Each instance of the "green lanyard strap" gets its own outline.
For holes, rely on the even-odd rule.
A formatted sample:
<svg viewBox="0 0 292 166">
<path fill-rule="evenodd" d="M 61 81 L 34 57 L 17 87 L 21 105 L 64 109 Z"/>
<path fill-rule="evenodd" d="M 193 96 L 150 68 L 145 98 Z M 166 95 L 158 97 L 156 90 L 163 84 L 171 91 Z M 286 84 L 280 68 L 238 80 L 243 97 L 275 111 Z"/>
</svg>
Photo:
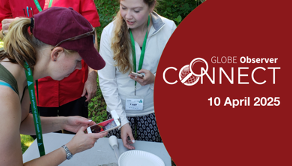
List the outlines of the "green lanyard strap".
<svg viewBox="0 0 292 166">
<path fill-rule="evenodd" d="M 31 103 L 31 107 L 33 115 L 34 122 L 37 139 L 38 146 L 39 150 L 40 156 L 44 156 L 45 155 L 45 151 L 43 142 L 42 131 L 41 123 L 36 102 L 35 90 L 34 86 L 34 82 L 32 72 L 26 61 L 24 65 L 24 66 L 26 70 L 25 71 L 29 93 Z"/>
<path fill-rule="evenodd" d="M 42 10 L 42 9 L 38 1 L 39 0 L 34 0 L 34 2 L 36 6 L 40 13 Z M 50 0 L 48 8 L 50 8 L 52 5 L 53 0 Z"/>
<path fill-rule="evenodd" d="M 142 50 L 139 62 L 138 71 L 142 69 L 143 61 L 144 61 L 144 57 L 146 46 L 147 39 L 148 35 L 148 27 L 150 23 L 150 16 L 148 16 L 147 29 L 144 40 L 142 48 Z M 133 67 L 134 72 L 136 72 L 136 58 L 135 43 L 133 35 L 131 29 L 130 30 L 130 35 L 131 41 L 132 51 Z M 137 82 L 135 80 L 135 88 Z"/>
</svg>

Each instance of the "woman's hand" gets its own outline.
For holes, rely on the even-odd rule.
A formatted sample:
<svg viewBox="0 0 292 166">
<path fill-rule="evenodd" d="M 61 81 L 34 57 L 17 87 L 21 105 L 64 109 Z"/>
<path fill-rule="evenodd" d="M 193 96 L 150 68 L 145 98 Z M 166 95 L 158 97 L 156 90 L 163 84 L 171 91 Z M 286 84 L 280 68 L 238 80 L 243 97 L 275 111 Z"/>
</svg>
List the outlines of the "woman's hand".
<svg viewBox="0 0 292 166">
<path fill-rule="evenodd" d="M 132 145 L 135 141 L 133 136 L 131 127 L 130 126 L 128 122 L 127 124 L 123 125 L 121 129 L 121 136 L 123 143 L 124 146 L 129 149 L 133 149 L 132 150 L 136 148 L 133 146 Z M 128 140 L 128 135 L 130 138 L 130 140 Z"/>
<path fill-rule="evenodd" d="M 85 102 L 89 102 L 95 95 L 97 90 L 97 83 L 96 78 L 97 80 L 97 75 L 96 71 L 92 71 L 94 72 L 90 72 L 88 76 L 87 81 L 85 83 L 82 95 L 81 94 L 82 98 L 84 95 L 86 98 Z M 92 68 L 91 70 L 93 70 Z"/>
<path fill-rule="evenodd" d="M 91 148 L 93 147 L 96 141 L 100 138 L 104 137 L 109 133 L 107 132 L 95 133 L 91 133 L 87 134 L 83 132 L 86 130 L 87 126 L 82 126 L 76 134 L 69 143 L 66 144 L 66 145 L 71 153 L 74 155 L 75 154 Z"/>
<path fill-rule="evenodd" d="M 7 19 L 3 19 L 2 22 L 2 30 L 4 34 L 7 34 L 8 33 L 9 25 L 14 21 L 18 19 L 20 17 L 15 17 L 17 18 Z"/>
<path fill-rule="evenodd" d="M 63 129 L 76 133 L 77 133 L 82 126 L 89 127 L 87 126 L 91 126 L 95 124 L 96 124 L 96 123 L 83 117 L 77 116 L 73 116 L 69 117 L 65 117 L 66 119 L 63 126 Z"/>
<path fill-rule="evenodd" d="M 144 86 L 148 84 L 154 83 L 155 79 L 155 78 L 154 74 L 150 71 L 145 69 L 142 69 L 136 73 L 143 73 L 145 74 L 143 78 L 139 77 L 134 77 L 136 76 L 129 75 L 130 78 L 136 81 L 142 86 Z"/>
</svg>

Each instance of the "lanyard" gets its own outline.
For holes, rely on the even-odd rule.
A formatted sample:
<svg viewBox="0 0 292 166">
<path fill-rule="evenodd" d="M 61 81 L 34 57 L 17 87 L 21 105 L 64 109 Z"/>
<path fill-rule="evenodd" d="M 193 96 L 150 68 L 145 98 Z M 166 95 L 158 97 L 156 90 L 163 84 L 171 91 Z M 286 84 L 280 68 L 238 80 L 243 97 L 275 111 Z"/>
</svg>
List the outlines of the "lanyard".
<svg viewBox="0 0 292 166">
<path fill-rule="evenodd" d="M 34 2 L 36 6 L 40 13 L 42 10 L 42 9 L 38 1 L 39 0 L 34 0 Z M 50 8 L 52 5 L 53 0 L 50 0 L 48 8 Z"/>
<path fill-rule="evenodd" d="M 139 62 L 138 71 L 142 69 L 143 62 L 144 60 L 144 56 L 146 47 L 146 43 L 148 35 L 148 27 L 150 23 L 150 16 L 148 16 L 147 29 L 144 40 L 142 48 L 142 50 Z M 130 30 L 130 35 L 131 41 L 132 51 L 133 67 L 134 72 L 136 72 L 136 58 L 135 43 L 133 35 L 131 31 L 131 28 Z M 136 86 L 137 82 L 135 80 L 135 96 L 136 94 Z"/>
<path fill-rule="evenodd" d="M 31 104 L 31 108 L 32 110 L 35 127 L 36 134 L 37 138 L 37 140 L 40 156 L 44 156 L 45 155 L 45 151 L 43 142 L 42 131 L 40 117 L 38 113 L 38 109 L 37 108 L 35 92 L 34 83 L 32 72 L 26 61 L 24 65 L 24 66 L 26 70 L 25 71 L 26 76 L 27 80 L 28 90 L 29 88 L 29 93 Z"/>
</svg>

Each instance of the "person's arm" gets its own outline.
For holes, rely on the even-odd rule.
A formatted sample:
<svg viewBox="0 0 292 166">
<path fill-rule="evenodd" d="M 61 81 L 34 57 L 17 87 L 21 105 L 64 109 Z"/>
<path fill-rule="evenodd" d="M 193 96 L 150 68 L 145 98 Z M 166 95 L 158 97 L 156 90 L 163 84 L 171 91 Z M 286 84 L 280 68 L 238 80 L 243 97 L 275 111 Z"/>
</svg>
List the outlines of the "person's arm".
<svg viewBox="0 0 292 166">
<path fill-rule="evenodd" d="M 9 25 L 15 20 L 19 18 L 17 16 L 16 18 L 10 19 L 6 19 L 2 20 L 2 30 L 0 31 L 1 35 L 0 33 L 0 39 L 3 40 L 5 36 L 4 35 L 8 33 Z"/>
<path fill-rule="evenodd" d="M 21 111 L 22 106 L 20 104 L 19 97 L 10 87 L 0 86 L 0 92 L 1 90 L 0 99 L 0 103 L 1 107 L 0 116 L 2 118 L 0 122 L 1 127 L 0 128 L 0 165 L 4 165 L 23 166 L 21 165 L 30 166 L 40 166 L 38 165 L 47 166 L 56 166 L 62 163 L 66 158 L 66 154 L 64 149 L 60 148 L 46 155 L 23 164 L 22 155 L 20 135 L 20 125 L 25 125 L 21 123 L 22 115 L 29 113 L 24 111 L 26 110 Z M 72 140 L 68 143 L 66 145 L 70 151 L 73 155 L 77 153 L 93 147 L 97 139 L 106 136 L 107 132 L 103 133 L 85 134 L 83 131 L 87 128 L 84 126 L 79 129 L 79 130 Z M 27 99 L 24 100 L 27 101 Z"/>
<path fill-rule="evenodd" d="M 97 74 L 96 70 L 93 69 L 88 66 L 88 76 L 86 81 L 84 85 L 82 96 L 82 97 L 85 96 L 86 98 L 85 102 L 89 102 L 91 99 L 91 98 L 95 96 L 97 89 Z"/>
<path fill-rule="evenodd" d="M 105 28 L 102 33 L 101 37 L 100 48 L 100 53 L 106 63 L 106 66 L 102 69 L 98 71 L 99 81 L 100 87 L 102 91 L 103 96 L 106 102 L 108 111 L 116 110 L 116 111 L 119 116 L 121 120 L 121 124 L 122 128 L 121 131 L 123 143 L 126 148 L 130 149 L 134 149 L 134 147 L 130 145 L 132 144 L 128 142 L 127 141 L 127 137 L 129 136 L 131 140 L 135 141 L 134 140 L 131 128 L 127 119 L 125 111 L 124 112 L 123 107 L 121 99 L 118 93 L 118 84 L 116 78 L 116 72 L 115 63 L 113 59 L 113 52 L 111 49 L 110 32 L 108 32 L 109 30 Z"/>
<path fill-rule="evenodd" d="M 19 99 L 17 94 L 11 89 L 8 87 L 0 86 L 0 92 L 1 90 L 0 98 L 0 102 L 1 108 L 0 115 L 1 119 L 0 124 L 0 159 L 0 165 L 22 165 L 22 155 L 20 139 L 19 127 L 21 120 L 21 107 L 19 103 Z"/>
<path fill-rule="evenodd" d="M 80 3 L 79 13 L 88 20 L 93 27 L 98 27 L 100 26 L 99 17 L 95 4 L 93 0 L 81 0 Z M 83 91 L 82 96 L 85 96 L 87 98 L 86 101 L 87 102 L 91 100 L 91 98 L 95 96 L 97 89 L 97 81 L 96 83 L 97 77 L 97 71 L 93 69 L 88 66 L 88 77 L 85 83 Z M 98 46 L 97 35 L 95 31 L 95 41 L 94 46 L 98 51 Z"/>
<path fill-rule="evenodd" d="M 123 107 L 121 99 L 118 93 L 118 85 L 116 79 L 116 72 L 115 63 L 113 59 L 113 51 L 111 50 L 110 33 L 111 32 L 107 32 L 108 30 L 109 29 L 104 29 L 101 36 L 100 49 L 100 54 L 104 60 L 105 60 L 106 64 L 104 68 L 98 71 L 99 81 L 100 87 L 107 105 L 109 111 L 113 110 L 117 110 L 116 111 L 121 119 L 121 126 L 129 122 L 127 121 L 125 110 L 124 112 Z"/>
<path fill-rule="evenodd" d="M 95 5 L 94 0 L 81 0 L 80 3 L 79 13 L 88 20 L 93 27 L 99 27 L 100 25 L 99 17 L 97 9 Z"/>
<path fill-rule="evenodd" d="M 95 124 L 95 123 L 83 117 L 76 116 L 66 117 L 61 117 L 63 116 L 57 117 L 44 117 L 40 117 L 42 128 L 42 132 L 45 133 L 52 132 L 60 130 L 65 129 L 69 131 L 77 133 L 79 129 L 83 126 L 89 126 Z M 35 134 L 35 130 L 33 118 L 33 115 L 28 113 L 29 111 L 30 100 L 28 91 L 26 88 L 22 102 L 21 107 L 22 113 L 27 115 L 22 115 L 21 123 L 20 125 L 20 129 L 19 129 L 21 134 L 31 135 Z"/>
<path fill-rule="evenodd" d="M 88 66 L 88 76 L 86 81 L 84 87 L 82 95 L 82 97 L 85 96 L 87 98 L 86 101 L 87 102 L 91 100 L 91 98 L 95 96 L 97 89 L 97 71 L 93 69 Z M 98 44 L 96 32 L 95 33 L 95 40 L 94 47 L 95 47 L 97 51 L 98 49 Z"/>
</svg>

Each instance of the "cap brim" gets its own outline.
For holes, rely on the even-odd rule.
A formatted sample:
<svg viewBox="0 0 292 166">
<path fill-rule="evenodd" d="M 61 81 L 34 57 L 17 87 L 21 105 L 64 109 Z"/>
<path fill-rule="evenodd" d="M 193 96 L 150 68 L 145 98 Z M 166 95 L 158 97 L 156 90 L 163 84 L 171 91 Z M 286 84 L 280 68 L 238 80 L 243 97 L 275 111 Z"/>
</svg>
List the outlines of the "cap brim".
<svg viewBox="0 0 292 166">
<path fill-rule="evenodd" d="M 79 54 L 88 66 L 96 70 L 100 70 L 100 69 L 104 68 L 106 63 L 105 62 L 96 49 L 92 46 L 93 47 L 87 47 L 87 49 L 78 51 Z"/>
</svg>

